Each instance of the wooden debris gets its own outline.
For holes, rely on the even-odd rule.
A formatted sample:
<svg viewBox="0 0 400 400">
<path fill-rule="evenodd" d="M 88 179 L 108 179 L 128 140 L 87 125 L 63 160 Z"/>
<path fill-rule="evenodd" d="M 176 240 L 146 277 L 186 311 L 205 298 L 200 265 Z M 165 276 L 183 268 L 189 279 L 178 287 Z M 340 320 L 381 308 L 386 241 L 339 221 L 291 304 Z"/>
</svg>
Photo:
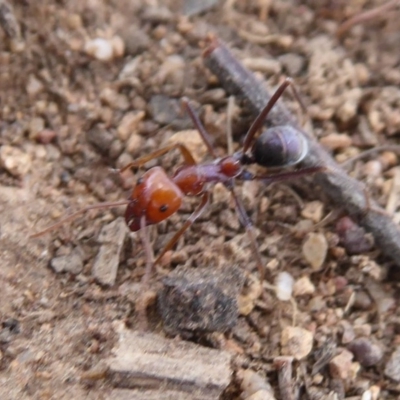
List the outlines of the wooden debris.
<svg viewBox="0 0 400 400">
<path fill-rule="evenodd" d="M 131 388 L 154 391 L 155 397 L 130 397 L 140 399 L 165 398 L 186 399 L 218 399 L 230 382 L 232 371 L 230 366 L 231 355 L 226 352 L 202 347 L 195 344 L 178 340 L 170 340 L 155 334 L 134 332 L 121 328 L 118 348 L 115 351 L 115 357 L 109 360 L 109 377 L 114 386 L 120 388 Z M 169 392 L 174 393 L 175 397 L 165 397 Z M 188 393 L 192 397 L 185 397 Z"/>
<path fill-rule="evenodd" d="M 140 390 L 118 389 L 114 389 L 106 399 L 107 400 L 116 400 L 114 399 L 123 400 L 158 400 L 161 398 L 164 400 L 204 400 L 208 398 L 201 394 L 193 393 L 188 393 L 179 391 L 171 390 L 163 390 L 161 395 L 160 390 Z"/>
<path fill-rule="evenodd" d="M 284 105 L 278 103 L 273 108 L 267 118 L 267 123 L 277 126 L 282 125 L 289 125 L 302 132 L 307 139 L 310 149 L 303 163 L 303 167 L 312 167 L 316 165 L 324 166 L 326 170 L 315 175 L 314 181 L 320 185 L 329 197 L 342 207 L 373 235 L 377 245 L 383 253 L 392 259 L 398 268 L 400 265 L 400 230 L 391 217 L 384 212 L 374 200 L 365 197 L 365 185 L 350 177 L 345 172 L 319 144 L 305 132 L 301 130 L 299 123 Z M 229 93 L 245 100 L 248 107 L 254 114 L 258 114 L 271 97 L 269 93 L 255 76 L 238 61 L 224 44 L 215 39 L 210 41 L 209 47 L 203 52 L 205 65 L 214 73 L 220 81 L 223 88 Z"/>
<path fill-rule="evenodd" d="M 92 272 L 94 277 L 100 284 L 105 285 L 112 286 L 115 282 L 117 274 L 120 257 L 124 242 L 127 233 L 127 229 L 123 218 L 119 218 L 103 227 L 98 239 L 102 244 L 102 245 L 94 263 Z"/>
</svg>

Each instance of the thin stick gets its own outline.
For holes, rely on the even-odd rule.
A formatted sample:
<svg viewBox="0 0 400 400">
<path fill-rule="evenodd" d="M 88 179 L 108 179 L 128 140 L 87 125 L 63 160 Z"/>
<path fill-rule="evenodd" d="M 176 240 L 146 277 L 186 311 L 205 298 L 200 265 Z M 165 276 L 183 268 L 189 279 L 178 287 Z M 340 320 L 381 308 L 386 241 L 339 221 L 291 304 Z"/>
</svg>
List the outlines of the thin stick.
<svg viewBox="0 0 400 400">
<path fill-rule="evenodd" d="M 340 25 L 336 33 L 337 38 L 341 39 L 346 32 L 354 26 L 363 23 L 373 20 L 377 18 L 383 14 L 388 12 L 400 4 L 400 0 L 392 0 L 394 1 L 389 1 L 381 6 L 375 8 L 358 14 L 352 17 Z"/>
<path fill-rule="evenodd" d="M 400 230 L 389 215 L 375 202 L 371 198 L 370 207 L 366 208 L 365 185 L 347 175 L 345 171 L 334 161 L 328 152 L 324 149 L 306 132 L 302 130 L 295 116 L 289 112 L 282 102 L 278 102 L 268 114 L 267 120 L 269 124 L 277 126 L 282 125 L 289 125 L 305 136 L 309 145 L 309 151 L 302 163 L 305 168 L 320 166 L 326 168 L 321 172 L 315 175 L 314 180 L 323 188 L 325 192 L 336 204 L 345 209 L 347 213 L 373 234 L 376 244 L 384 254 L 393 260 L 396 266 L 400 267 Z M 244 100 L 246 104 L 254 114 L 259 114 L 270 100 L 271 96 L 262 83 L 235 58 L 228 48 L 216 39 L 211 39 L 208 47 L 204 53 L 204 61 L 207 67 L 217 76 L 225 90 L 230 94 L 237 96 Z"/>
<path fill-rule="evenodd" d="M 77 211 L 70 215 L 60 220 L 54 224 L 41 231 L 29 236 L 29 238 L 36 238 L 41 236 L 53 230 L 58 228 L 64 224 L 73 220 L 79 216 L 91 210 L 98 209 L 114 208 L 120 206 L 129 204 L 129 200 L 122 200 L 124 201 L 110 202 L 104 202 L 89 206 Z"/>
</svg>

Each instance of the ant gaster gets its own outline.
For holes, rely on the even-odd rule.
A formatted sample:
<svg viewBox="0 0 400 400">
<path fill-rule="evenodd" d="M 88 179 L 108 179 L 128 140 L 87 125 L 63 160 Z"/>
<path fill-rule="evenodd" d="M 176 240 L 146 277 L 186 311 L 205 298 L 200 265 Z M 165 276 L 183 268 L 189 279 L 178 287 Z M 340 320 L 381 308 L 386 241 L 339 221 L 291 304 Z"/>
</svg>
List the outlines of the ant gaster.
<svg viewBox="0 0 400 400">
<path fill-rule="evenodd" d="M 171 178 L 161 167 L 157 166 L 146 171 L 138 180 L 128 200 L 110 203 L 102 203 L 84 208 L 31 237 L 37 237 L 58 227 L 65 222 L 91 209 L 113 207 L 127 204 L 125 219 L 130 231 L 137 231 L 148 226 L 163 221 L 180 209 L 184 196 L 201 196 L 201 201 L 197 208 L 166 245 L 151 266 L 157 264 L 165 253 L 172 248 L 181 236 L 200 216 L 209 202 L 208 184 L 220 182 L 231 192 L 240 221 L 248 233 L 261 277 L 264 277 L 264 270 L 255 238 L 253 225 L 240 199 L 234 191 L 234 180 L 262 180 L 269 183 L 297 177 L 319 171 L 321 167 L 313 167 L 300 170 L 272 175 L 255 175 L 244 168 L 248 164 L 257 164 L 267 167 L 283 167 L 296 164 L 302 160 L 308 151 L 307 141 L 303 135 L 289 126 L 273 127 L 264 131 L 258 138 L 254 139 L 256 134 L 261 128 L 269 112 L 287 87 L 293 83 L 289 77 L 280 86 L 255 120 L 246 134 L 242 150 L 234 154 L 218 159 L 208 134 L 186 98 L 182 100 L 183 106 L 195 125 L 214 160 L 212 163 L 197 164 L 189 150 L 183 144 L 175 143 L 155 151 L 125 166 L 119 172 L 138 167 L 175 149 L 180 151 L 184 159 L 184 164 L 177 169 Z M 147 277 L 150 272 L 146 271 Z"/>
</svg>

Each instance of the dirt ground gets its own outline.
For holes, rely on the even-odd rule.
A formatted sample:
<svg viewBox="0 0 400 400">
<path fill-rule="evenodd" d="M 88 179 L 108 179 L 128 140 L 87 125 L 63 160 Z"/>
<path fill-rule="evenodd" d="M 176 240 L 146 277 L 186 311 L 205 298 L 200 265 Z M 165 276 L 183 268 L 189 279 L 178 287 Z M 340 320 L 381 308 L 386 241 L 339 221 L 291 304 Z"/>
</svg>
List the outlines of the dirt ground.
<svg viewBox="0 0 400 400">
<path fill-rule="evenodd" d="M 139 329 L 133 286 L 139 283 L 147 260 L 138 234 L 124 234 L 115 285 L 100 285 L 92 269 L 101 246 L 99 235 L 101 228 L 124 214 L 124 207 L 89 212 L 73 222 L 36 239 L 28 237 L 67 213 L 98 202 L 125 200 L 141 171 L 118 174 L 114 170 L 170 141 L 183 140 L 200 160 L 207 156 L 196 136 L 178 133 L 194 127 L 179 109 L 179 99 L 188 96 L 213 138 L 218 155 L 226 154 L 227 94 L 202 63 L 202 48 L 209 33 L 217 34 L 243 63 L 274 89 L 285 76 L 292 76 L 307 108 L 306 128 L 329 149 L 339 163 L 373 147 L 392 145 L 394 150 L 380 152 L 354 163 L 348 173 L 367 184 L 370 195 L 398 221 L 399 170 L 396 144 L 400 133 L 400 43 L 399 8 L 344 32 L 340 41 L 335 34 L 341 22 L 358 13 L 382 4 L 384 0 L 325 1 L 221 1 L 198 15 L 184 16 L 182 10 L 194 2 L 69 0 L 32 2 L 20 0 L 11 2 L 18 29 L 0 29 L 0 250 L 1 254 L 0 341 L 0 399 L 102 399 L 113 390 L 107 379 L 81 380 L 86 371 L 93 371 L 109 357 L 117 339 L 115 324 L 123 322 L 131 330 Z M 338 210 L 308 176 L 294 182 L 265 187 L 261 182 L 238 183 L 237 189 L 256 227 L 258 245 L 272 285 L 281 270 L 287 272 L 295 279 L 296 325 L 312 333 L 313 349 L 294 363 L 293 385 L 304 388 L 300 398 L 362 398 L 397 399 L 400 395 L 400 374 L 388 371 L 396 349 L 400 346 L 399 271 L 375 246 L 352 252 L 337 226 Z M 292 323 L 293 304 L 278 300 L 272 291 L 263 287 L 247 316 L 241 315 L 235 327 L 215 340 L 202 338 L 200 343 L 231 350 L 235 355 L 233 379 L 223 398 L 241 398 L 240 370 L 251 369 L 272 383 L 276 398 L 280 397 L 273 359 L 281 354 L 282 331 Z M 228 193 L 219 185 L 212 189 L 212 205 L 163 258 L 157 280 L 178 266 L 195 267 L 237 266 L 258 275 L 255 260 Z M 150 230 L 155 255 L 194 209 L 199 199 L 188 199 L 180 212 Z M 234 146 L 237 150 L 252 118 L 237 100 L 232 114 Z M 175 151 L 145 166 L 162 165 L 169 172 L 182 160 Z M 320 370 L 314 368 L 329 342 L 335 350 Z M 313 258 L 307 257 L 307 243 L 312 235 L 321 251 Z M 290 94 L 283 99 L 300 119 L 304 116 Z M 153 312 L 151 329 L 162 333 L 161 318 Z M 363 244 L 370 239 L 362 233 L 357 236 Z"/>
</svg>

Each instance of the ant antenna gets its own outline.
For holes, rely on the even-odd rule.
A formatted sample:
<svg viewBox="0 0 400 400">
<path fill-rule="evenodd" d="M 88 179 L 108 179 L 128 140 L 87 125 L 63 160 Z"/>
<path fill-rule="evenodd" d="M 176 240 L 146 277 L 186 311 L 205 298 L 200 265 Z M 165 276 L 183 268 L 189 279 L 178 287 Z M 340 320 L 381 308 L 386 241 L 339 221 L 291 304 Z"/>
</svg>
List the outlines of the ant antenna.
<svg viewBox="0 0 400 400">
<path fill-rule="evenodd" d="M 120 206 L 128 205 L 130 200 L 121 200 L 123 201 L 109 202 L 104 202 L 89 206 L 75 212 L 43 230 L 34 234 L 30 235 L 29 238 L 36 238 L 41 236 L 61 226 L 66 223 L 71 221 L 75 219 L 79 216 L 91 210 L 98 209 L 114 208 Z"/>
</svg>

